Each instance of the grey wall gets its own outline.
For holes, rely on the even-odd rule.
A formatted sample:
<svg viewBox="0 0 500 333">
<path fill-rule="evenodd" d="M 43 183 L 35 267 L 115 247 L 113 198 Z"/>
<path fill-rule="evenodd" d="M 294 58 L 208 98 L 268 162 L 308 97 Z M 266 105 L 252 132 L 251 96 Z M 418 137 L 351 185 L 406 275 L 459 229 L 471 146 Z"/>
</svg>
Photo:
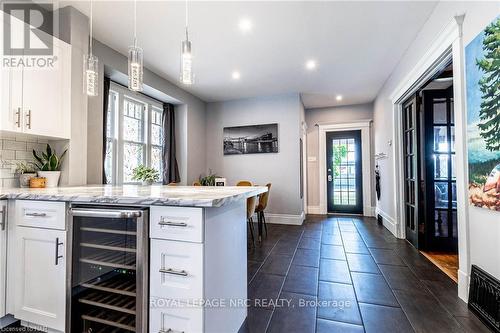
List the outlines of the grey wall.
<svg viewBox="0 0 500 333">
<path fill-rule="evenodd" d="M 305 113 L 305 120 L 307 124 L 307 152 L 308 160 L 307 164 L 308 188 L 308 206 L 319 206 L 319 164 L 319 128 L 315 124 L 333 124 L 348 123 L 363 120 L 373 119 L 373 104 L 369 103 L 370 104 L 352 105 L 326 108 L 308 109 Z M 374 201 L 371 205 L 374 206 Z"/>
<path fill-rule="evenodd" d="M 390 98 L 391 94 L 422 57 L 436 37 L 439 32 L 453 19 L 454 15 L 462 13 L 466 14 L 463 26 L 463 40 L 465 46 L 487 26 L 500 12 L 500 2 L 481 2 L 440 2 L 414 41 L 377 96 L 374 107 L 375 143 L 375 152 L 388 152 L 389 158 L 381 161 L 382 198 L 377 207 L 394 220 L 396 210 L 393 193 L 394 186 L 393 169 L 394 159 L 392 152 L 392 148 L 388 146 L 388 141 L 393 139 L 393 109 Z M 500 233 L 499 212 L 473 207 L 468 207 L 469 235 L 469 242 L 470 264 L 476 264 L 500 279 Z"/>
<path fill-rule="evenodd" d="M 177 126 L 176 130 L 177 144 L 179 148 L 178 161 L 181 172 L 181 180 L 183 184 L 189 184 L 206 170 L 206 159 L 204 146 L 205 138 L 205 102 L 145 68 L 144 73 L 144 83 L 148 88 L 166 96 L 170 102 L 173 98 L 185 107 L 176 106 Z M 102 156 L 102 93 L 97 97 L 93 97 L 89 102 L 89 114 L 88 133 L 89 140 L 88 147 L 88 183 L 102 183 L 102 178 L 101 174 Z M 94 47 L 94 53 L 99 59 L 101 70 L 111 70 L 122 73 L 127 73 L 127 58 L 122 54 L 95 40 Z M 102 78 L 105 72 L 100 72 Z"/>
<path fill-rule="evenodd" d="M 206 141 L 207 161 L 207 169 L 211 169 L 219 175 L 227 178 L 228 184 L 233 185 L 240 180 L 249 180 L 256 184 L 263 185 L 271 181 L 272 185 L 268 213 L 299 215 L 304 211 L 299 191 L 299 166 L 300 158 L 299 150 L 301 101 L 298 94 L 287 94 L 275 96 L 254 98 L 207 104 L 207 137 Z M 278 123 L 279 153 L 238 155 L 223 156 L 223 127 L 261 124 Z"/>
</svg>

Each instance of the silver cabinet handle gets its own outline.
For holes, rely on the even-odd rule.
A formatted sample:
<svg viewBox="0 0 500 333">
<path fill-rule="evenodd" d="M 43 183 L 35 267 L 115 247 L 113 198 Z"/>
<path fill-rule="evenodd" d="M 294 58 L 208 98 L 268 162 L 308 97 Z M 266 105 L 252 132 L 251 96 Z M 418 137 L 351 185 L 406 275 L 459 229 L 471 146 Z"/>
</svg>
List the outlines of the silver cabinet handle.
<svg viewBox="0 0 500 333">
<path fill-rule="evenodd" d="M 38 213 L 34 212 L 36 213 L 25 213 L 25 216 L 36 217 L 47 217 L 47 214 L 45 213 Z"/>
<path fill-rule="evenodd" d="M 28 129 L 31 129 L 31 110 L 29 109 L 26 116 L 27 120 L 26 121 L 26 125 Z"/>
<path fill-rule="evenodd" d="M 19 129 L 21 126 L 21 109 L 22 108 L 18 107 L 16 112 L 15 113 L 15 117 L 16 115 L 17 119 L 15 123 Z"/>
<path fill-rule="evenodd" d="M 171 226 L 182 227 L 186 227 L 189 225 L 186 223 L 182 222 L 178 222 L 164 221 L 162 220 L 157 223 L 160 225 Z"/>
<path fill-rule="evenodd" d="M 6 224 L 6 207 L 4 206 L 2 206 L 0 211 L 1 217 L 0 221 L 1 229 L 1 230 L 5 230 Z"/>
<path fill-rule="evenodd" d="M 167 269 L 160 269 L 159 271 L 160 273 L 164 273 L 173 275 L 184 276 L 188 276 L 188 273 L 184 270 L 182 270 L 180 271 L 169 268 Z"/>
<path fill-rule="evenodd" d="M 101 209 L 95 209 L 77 208 L 73 208 L 68 211 L 72 216 L 83 217 L 91 217 L 114 218 L 137 218 L 142 216 L 142 211 L 138 210 L 123 210 Z"/>
<path fill-rule="evenodd" d="M 185 331 L 176 331 L 172 329 L 168 329 L 166 330 L 161 330 L 157 333 L 185 333 Z"/>
<path fill-rule="evenodd" d="M 59 246 L 63 245 L 63 242 L 59 242 L 59 238 L 56 238 L 55 256 L 55 265 L 57 266 L 59 262 L 59 259 L 61 259 L 64 257 L 61 255 L 59 255 Z"/>
</svg>

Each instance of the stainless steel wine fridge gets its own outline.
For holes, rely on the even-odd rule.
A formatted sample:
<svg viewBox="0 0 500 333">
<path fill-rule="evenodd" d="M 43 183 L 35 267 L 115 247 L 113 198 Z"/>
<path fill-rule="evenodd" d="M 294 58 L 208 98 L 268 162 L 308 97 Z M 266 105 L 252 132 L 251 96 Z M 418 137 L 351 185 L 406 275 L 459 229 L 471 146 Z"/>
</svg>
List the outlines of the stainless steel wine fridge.
<svg viewBox="0 0 500 333">
<path fill-rule="evenodd" d="M 71 271 L 68 281 L 68 292 L 71 298 L 68 313 L 68 330 L 73 333 L 147 332 L 148 312 L 148 209 L 139 208 L 104 206 L 74 205 L 70 208 L 69 214 L 71 219 L 72 235 L 71 255 L 72 259 Z"/>
</svg>

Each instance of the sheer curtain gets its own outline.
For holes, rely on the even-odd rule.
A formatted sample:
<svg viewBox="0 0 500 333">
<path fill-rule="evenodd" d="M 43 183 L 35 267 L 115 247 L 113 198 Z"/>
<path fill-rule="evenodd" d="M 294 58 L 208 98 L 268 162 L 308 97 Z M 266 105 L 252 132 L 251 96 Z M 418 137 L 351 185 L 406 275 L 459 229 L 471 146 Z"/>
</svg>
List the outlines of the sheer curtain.
<svg viewBox="0 0 500 333">
<path fill-rule="evenodd" d="M 175 120 L 174 105 L 167 103 L 163 103 L 163 131 L 164 135 L 163 158 L 163 184 L 175 183 L 180 182 L 180 178 L 176 156 L 175 127 Z"/>
</svg>

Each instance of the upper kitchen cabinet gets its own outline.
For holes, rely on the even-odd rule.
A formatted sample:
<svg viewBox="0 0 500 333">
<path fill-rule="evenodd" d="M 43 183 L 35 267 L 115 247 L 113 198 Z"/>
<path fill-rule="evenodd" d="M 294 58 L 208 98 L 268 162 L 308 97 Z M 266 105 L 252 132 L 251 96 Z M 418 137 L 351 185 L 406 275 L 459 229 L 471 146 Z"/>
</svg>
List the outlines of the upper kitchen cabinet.
<svg viewBox="0 0 500 333">
<path fill-rule="evenodd" d="M 23 56 L 15 55 L 5 55 L 3 60 L 2 77 L 0 81 L 1 97 L 1 118 L 0 131 L 29 134 L 58 139 L 70 139 L 71 111 L 71 46 L 65 42 L 37 30 L 35 35 L 40 37 L 40 43 L 52 49 L 51 55 L 28 55 L 26 51 Z M 18 19 L 12 18 L 12 20 L 19 23 Z M 26 26 L 21 21 L 20 26 Z M 31 31 L 35 30 L 30 26 Z"/>
</svg>

